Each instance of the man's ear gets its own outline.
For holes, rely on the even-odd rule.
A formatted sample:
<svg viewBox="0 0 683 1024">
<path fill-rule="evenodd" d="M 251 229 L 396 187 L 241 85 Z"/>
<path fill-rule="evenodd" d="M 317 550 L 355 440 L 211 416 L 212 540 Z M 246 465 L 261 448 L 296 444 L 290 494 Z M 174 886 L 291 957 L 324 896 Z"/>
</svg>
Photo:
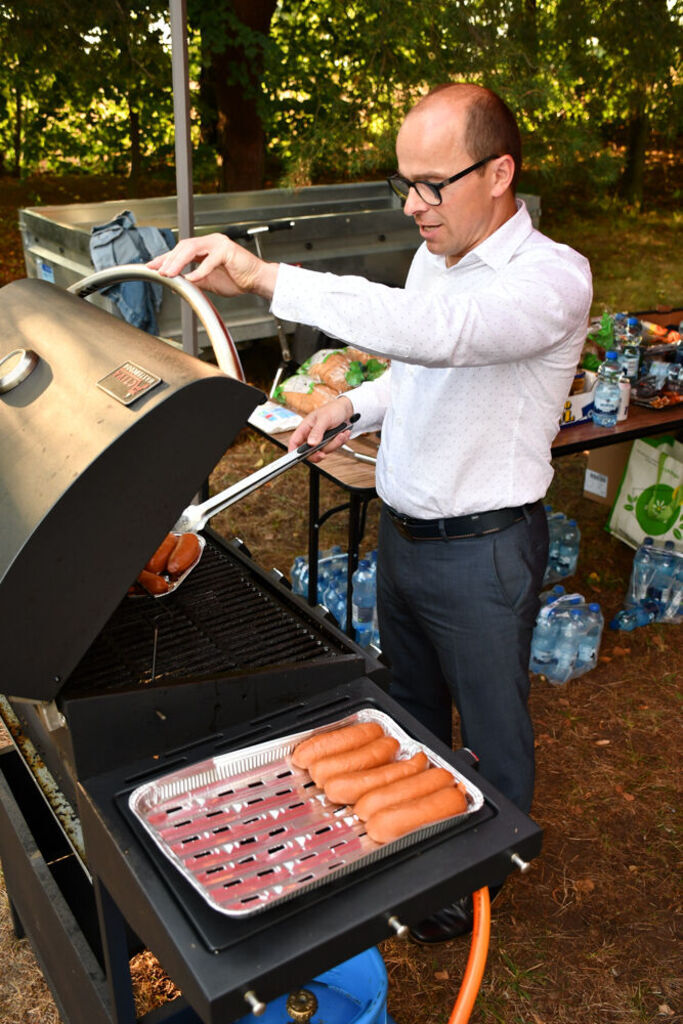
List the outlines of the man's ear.
<svg viewBox="0 0 683 1024">
<path fill-rule="evenodd" d="M 497 197 L 502 196 L 511 185 L 514 176 L 515 166 L 513 159 L 508 153 L 491 161 L 492 177 L 493 181 L 492 186 L 492 196 Z"/>
</svg>

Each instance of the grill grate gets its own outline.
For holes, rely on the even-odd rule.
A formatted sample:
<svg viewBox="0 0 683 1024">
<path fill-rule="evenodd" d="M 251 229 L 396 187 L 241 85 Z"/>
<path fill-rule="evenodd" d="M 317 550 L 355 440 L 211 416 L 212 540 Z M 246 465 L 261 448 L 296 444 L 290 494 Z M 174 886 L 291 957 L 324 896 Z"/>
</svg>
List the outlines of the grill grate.
<svg viewBox="0 0 683 1024">
<path fill-rule="evenodd" d="M 69 696 L 149 685 L 152 681 L 163 684 L 200 675 L 249 670 L 295 662 L 305 662 L 347 654 L 349 649 L 321 630 L 294 606 L 285 605 L 286 593 L 280 597 L 270 592 L 247 567 L 209 538 L 200 563 L 175 593 L 163 598 L 125 598 L 75 669 L 65 689 Z"/>
</svg>

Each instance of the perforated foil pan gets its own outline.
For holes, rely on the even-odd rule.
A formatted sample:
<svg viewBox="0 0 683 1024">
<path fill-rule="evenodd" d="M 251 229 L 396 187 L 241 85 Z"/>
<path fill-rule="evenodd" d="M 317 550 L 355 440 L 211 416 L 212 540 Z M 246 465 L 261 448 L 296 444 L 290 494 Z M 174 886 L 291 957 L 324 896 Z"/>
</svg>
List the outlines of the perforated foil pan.
<svg viewBox="0 0 683 1024">
<path fill-rule="evenodd" d="M 407 735 L 391 717 L 376 709 L 365 709 L 322 728 L 308 730 L 206 760 L 139 786 L 129 797 L 129 807 L 155 844 L 215 911 L 234 917 L 250 916 L 391 854 L 462 821 L 483 806 L 483 794 L 442 758 Z M 291 764 L 291 752 L 305 738 L 360 722 L 379 722 L 385 733 L 399 740 L 398 759 L 408 758 L 423 750 L 433 766 L 445 768 L 467 791 L 468 809 L 461 814 L 414 831 L 393 842 L 380 845 L 371 840 L 350 807 L 331 804 L 306 771 Z"/>
</svg>

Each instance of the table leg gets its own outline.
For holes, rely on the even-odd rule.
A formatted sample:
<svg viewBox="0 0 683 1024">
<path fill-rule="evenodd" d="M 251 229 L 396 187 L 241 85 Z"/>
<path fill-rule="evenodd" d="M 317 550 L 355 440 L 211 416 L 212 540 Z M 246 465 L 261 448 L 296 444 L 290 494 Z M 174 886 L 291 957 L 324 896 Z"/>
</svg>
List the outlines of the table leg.
<svg viewBox="0 0 683 1024">
<path fill-rule="evenodd" d="M 351 637 L 355 636 L 352 622 L 352 577 L 358 565 L 359 557 L 359 546 L 362 538 L 361 523 L 362 500 L 356 495 L 351 492 L 349 504 L 348 556 L 347 565 L 347 599 L 346 632 Z"/>
<path fill-rule="evenodd" d="M 315 606 L 317 602 L 319 541 L 320 522 L 319 517 L 319 475 L 311 465 L 309 465 L 309 529 L 308 562 L 309 575 L 308 580 L 308 604 Z"/>
</svg>

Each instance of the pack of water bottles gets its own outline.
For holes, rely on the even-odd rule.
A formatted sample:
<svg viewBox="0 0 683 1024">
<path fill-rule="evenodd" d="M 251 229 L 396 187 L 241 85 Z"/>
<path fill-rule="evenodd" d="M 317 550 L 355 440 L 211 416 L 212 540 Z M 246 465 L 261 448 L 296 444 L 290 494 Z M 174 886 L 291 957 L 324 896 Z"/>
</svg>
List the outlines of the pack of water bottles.
<svg viewBox="0 0 683 1024">
<path fill-rule="evenodd" d="M 548 561 L 542 584 L 547 585 L 572 575 L 576 570 L 579 554 L 580 536 L 580 530 L 575 520 L 567 518 L 563 512 L 554 512 L 550 505 L 545 505 L 549 534 L 549 548 Z"/>
<path fill-rule="evenodd" d="M 683 623 L 683 552 L 677 551 L 674 542 L 669 540 L 660 546 L 656 546 L 652 537 L 646 537 L 634 555 L 632 570 L 623 608 L 610 623 L 611 629 L 629 631 L 652 622 Z"/>
<path fill-rule="evenodd" d="M 356 641 L 362 648 L 373 644 L 380 647 L 377 619 L 376 587 L 377 551 L 373 549 L 360 560 L 352 578 L 352 597 L 351 601 L 352 621 Z M 318 565 L 317 601 L 331 612 L 341 628 L 345 628 L 348 604 L 348 555 L 337 545 L 320 553 Z M 309 566 L 307 557 L 301 555 L 296 557 L 290 571 L 293 593 L 308 597 L 309 581 Z"/>
<path fill-rule="evenodd" d="M 557 585 L 541 594 L 541 609 L 538 615 L 532 638 L 529 668 L 532 672 L 544 675 L 552 684 L 561 684 L 578 677 L 593 669 L 597 663 L 604 623 L 600 605 L 594 602 L 586 603 L 584 597 L 577 593 L 567 594 L 561 585 Z"/>
</svg>

